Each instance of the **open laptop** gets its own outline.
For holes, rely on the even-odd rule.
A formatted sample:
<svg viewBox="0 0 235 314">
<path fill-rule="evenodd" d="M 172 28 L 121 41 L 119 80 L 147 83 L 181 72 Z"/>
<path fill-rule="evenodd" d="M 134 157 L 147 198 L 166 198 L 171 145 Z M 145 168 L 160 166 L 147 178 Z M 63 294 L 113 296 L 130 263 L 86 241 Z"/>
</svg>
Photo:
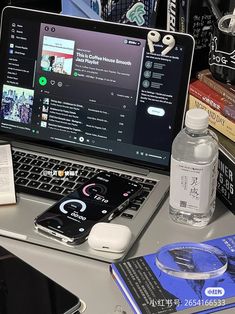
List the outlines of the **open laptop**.
<svg viewBox="0 0 235 314">
<path fill-rule="evenodd" d="M 121 254 L 108 253 L 91 250 L 86 242 L 74 247 L 67 246 L 45 237 L 35 232 L 33 222 L 35 217 L 49 207 L 56 200 L 67 194 L 99 171 L 105 170 L 143 183 L 143 194 L 130 204 L 128 208 L 112 222 L 127 225 L 131 230 L 133 235 L 130 248 L 147 225 L 168 192 L 169 186 L 169 166 L 172 141 L 182 126 L 194 46 L 194 40 L 190 35 L 90 20 L 82 19 L 11 7 L 6 7 L 3 12 L 2 17 L 0 51 L 0 96 L 1 100 L 0 135 L 2 140 L 9 140 L 12 144 L 16 187 L 18 192 L 17 205 L 0 207 L 0 234 L 22 240 L 73 253 L 107 261 L 115 261 L 124 257 L 128 251 Z M 163 43 L 164 38 L 170 41 L 169 45 Z"/>
</svg>

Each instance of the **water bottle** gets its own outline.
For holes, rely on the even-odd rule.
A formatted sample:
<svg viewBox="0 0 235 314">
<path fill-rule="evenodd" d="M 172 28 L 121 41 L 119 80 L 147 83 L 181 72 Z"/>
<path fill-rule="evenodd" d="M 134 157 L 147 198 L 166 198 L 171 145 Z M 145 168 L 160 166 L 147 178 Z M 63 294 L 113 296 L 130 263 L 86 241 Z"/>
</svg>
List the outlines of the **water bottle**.
<svg viewBox="0 0 235 314">
<path fill-rule="evenodd" d="M 215 209 L 216 192 L 218 165 L 218 139 L 214 132 L 208 129 L 208 112 L 202 109 L 192 109 L 186 112 L 185 124 L 185 128 L 181 130 L 174 140 L 172 146 L 170 178 L 170 210 L 169 208 L 170 217 L 176 222 L 200 228 L 208 224 L 212 216 Z"/>
</svg>

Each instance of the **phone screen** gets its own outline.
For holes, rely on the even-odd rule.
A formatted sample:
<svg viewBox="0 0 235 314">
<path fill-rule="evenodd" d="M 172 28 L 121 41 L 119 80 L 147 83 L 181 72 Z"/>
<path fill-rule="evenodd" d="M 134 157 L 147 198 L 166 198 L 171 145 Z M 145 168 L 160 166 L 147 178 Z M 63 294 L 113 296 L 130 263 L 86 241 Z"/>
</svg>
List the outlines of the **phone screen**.
<svg viewBox="0 0 235 314">
<path fill-rule="evenodd" d="M 79 298 L 38 271 L 22 260 L 0 246 L 0 314 L 13 314 L 17 313 L 28 314 L 67 314 L 78 313 L 81 303 Z"/>
<path fill-rule="evenodd" d="M 79 243 L 85 240 L 91 229 L 94 224 L 100 221 L 108 221 L 112 219 L 115 213 L 120 212 L 131 199 L 136 196 L 141 189 L 141 185 L 137 183 L 110 173 L 103 172 L 98 174 L 83 185 L 81 187 L 62 199 L 37 218 L 36 219 L 35 224 L 36 228 L 42 231 L 47 232 L 56 237 L 60 238 L 65 242 L 74 242 Z"/>
</svg>

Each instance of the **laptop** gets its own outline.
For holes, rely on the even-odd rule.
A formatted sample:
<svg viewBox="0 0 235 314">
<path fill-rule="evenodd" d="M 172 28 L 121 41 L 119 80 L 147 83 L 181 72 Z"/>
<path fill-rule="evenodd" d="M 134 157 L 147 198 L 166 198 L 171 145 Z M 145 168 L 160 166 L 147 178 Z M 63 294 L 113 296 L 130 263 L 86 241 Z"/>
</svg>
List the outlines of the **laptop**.
<svg viewBox="0 0 235 314">
<path fill-rule="evenodd" d="M 92 250 L 86 242 L 76 246 L 68 246 L 37 233 L 34 227 L 34 218 L 45 210 L 58 199 L 69 193 L 99 171 L 108 171 L 141 183 L 143 187 L 143 194 L 136 199 L 118 216 L 111 222 L 128 226 L 132 233 L 131 247 L 145 229 L 167 194 L 169 189 L 169 167 L 172 141 L 181 128 L 184 115 L 194 47 L 194 41 L 191 35 L 163 31 L 72 17 L 13 7 L 6 7 L 2 14 L 0 53 L 0 96 L 1 100 L 0 123 L 0 136 L 2 141 L 9 141 L 12 145 L 17 201 L 16 205 L 2 206 L 0 212 L 0 234 L 21 240 L 72 253 L 110 262 L 120 260 L 126 256 L 128 249 L 122 253 L 111 253 Z"/>
</svg>

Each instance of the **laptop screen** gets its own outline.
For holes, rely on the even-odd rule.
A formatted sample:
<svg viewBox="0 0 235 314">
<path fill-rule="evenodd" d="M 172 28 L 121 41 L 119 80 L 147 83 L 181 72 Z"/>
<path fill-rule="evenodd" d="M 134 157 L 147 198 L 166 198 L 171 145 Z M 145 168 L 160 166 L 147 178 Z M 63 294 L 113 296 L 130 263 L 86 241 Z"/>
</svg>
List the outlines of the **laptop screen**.
<svg viewBox="0 0 235 314">
<path fill-rule="evenodd" d="M 193 39 L 190 35 L 174 33 L 175 46 L 164 56 L 161 52 L 167 47 L 161 40 L 170 32 L 160 31 L 161 41 L 154 43 L 154 51 L 150 52 L 148 41 L 150 29 L 81 19 L 46 13 L 7 7 L 3 13 L 0 52 L 0 96 L 1 100 L 0 123 L 0 131 L 13 139 L 26 140 L 32 142 L 80 152 L 88 155 L 115 159 L 168 170 L 172 140 L 181 128 L 191 65 L 193 48 Z"/>
</svg>

